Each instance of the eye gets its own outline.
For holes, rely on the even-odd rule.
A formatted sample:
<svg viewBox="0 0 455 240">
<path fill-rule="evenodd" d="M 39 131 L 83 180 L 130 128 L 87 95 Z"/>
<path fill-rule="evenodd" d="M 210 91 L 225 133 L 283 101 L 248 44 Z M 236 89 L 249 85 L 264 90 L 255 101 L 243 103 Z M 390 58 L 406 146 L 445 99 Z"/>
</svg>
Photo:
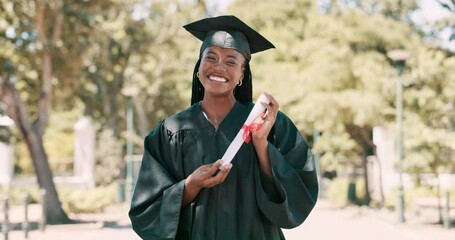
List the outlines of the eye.
<svg viewBox="0 0 455 240">
<path fill-rule="evenodd" d="M 227 61 L 226 64 L 230 66 L 234 66 L 237 65 L 237 62 L 233 61 Z"/>
<path fill-rule="evenodd" d="M 206 59 L 209 61 L 216 61 L 216 56 L 215 56 L 212 54 L 208 54 L 205 56 L 205 60 Z"/>
</svg>

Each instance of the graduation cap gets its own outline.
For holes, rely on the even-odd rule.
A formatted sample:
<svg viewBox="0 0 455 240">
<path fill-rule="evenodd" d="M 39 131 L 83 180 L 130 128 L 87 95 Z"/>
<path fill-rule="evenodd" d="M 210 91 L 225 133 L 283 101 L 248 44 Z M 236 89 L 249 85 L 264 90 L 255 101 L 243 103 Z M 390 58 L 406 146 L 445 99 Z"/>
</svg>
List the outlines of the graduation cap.
<svg viewBox="0 0 455 240">
<path fill-rule="evenodd" d="M 185 29 L 197 38 L 203 41 L 200 51 L 201 53 L 206 48 L 210 46 L 218 46 L 224 48 L 229 48 L 234 49 L 243 54 L 248 61 L 251 59 L 251 54 L 276 47 L 256 31 L 235 16 L 228 15 L 226 16 L 222 16 L 203 19 L 183 26 Z"/>
</svg>

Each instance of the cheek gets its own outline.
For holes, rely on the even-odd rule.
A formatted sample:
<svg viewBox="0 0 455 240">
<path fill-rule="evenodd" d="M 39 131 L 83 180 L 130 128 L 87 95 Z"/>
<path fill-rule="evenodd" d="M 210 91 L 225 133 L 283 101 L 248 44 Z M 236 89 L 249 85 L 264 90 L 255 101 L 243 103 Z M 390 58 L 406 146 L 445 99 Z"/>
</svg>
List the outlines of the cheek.
<svg viewBox="0 0 455 240">
<path fill-rule="evenodd" d="M 206 71 L 209 66 L 209 64 L 203 61 L 202 61 L 199 67 L 198 71 L 201 72 Z"/>
<path fill-rule="evenodd" d="M 235 73 L 237 77 L 237 78 L 242 79 L 244 75 L 244 71 L 241 69 L 240 70 L 236 70 L 236 73 Z"/>
</svg>

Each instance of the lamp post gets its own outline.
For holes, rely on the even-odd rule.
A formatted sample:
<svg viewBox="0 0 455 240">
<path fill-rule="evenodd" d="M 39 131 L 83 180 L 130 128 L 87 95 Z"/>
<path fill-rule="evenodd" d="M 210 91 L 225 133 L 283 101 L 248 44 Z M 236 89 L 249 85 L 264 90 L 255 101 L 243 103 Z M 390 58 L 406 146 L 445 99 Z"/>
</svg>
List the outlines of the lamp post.
<svg viewBox="0 0 455 240">
<path fill-rule="evenodd" d="M 126 160 L 126 180 L 125 193 L 126 191 L 125 197 L 127 201 L 130 201 L 132 197 L 133 185 L 133 147 L 133 143 L 132 138 L 134 134 L 134 124 L 133 101 L 133 97 L 138 94 L 138 89 L 135 87 L 126 87 L 121 90 L 123 95 L 127 97 L 127 112 L 126 116 L 127 128 L 127 137 Z"/>
<path fill-rule="evenodd" d="M 398 219 L 399 223 L 405 223 L 404 206 L 404 197 L 402 165 L 404 157 L 403 150 L 403 84 L 402 75 L 405 65 L 407 59 L 410 55 L 410 52 L 402 49 L 397 49 L 388 52 L 387 55 L 393 62 L 398 71 L 398 75 L 396 83 L 396 109 L 397 137 L 396 141 L 397 149 L 398 160 L 397 169 L 399 176 L 398 194 L 397 198 L 396 209 L 398 215 Z"/>
</svg>

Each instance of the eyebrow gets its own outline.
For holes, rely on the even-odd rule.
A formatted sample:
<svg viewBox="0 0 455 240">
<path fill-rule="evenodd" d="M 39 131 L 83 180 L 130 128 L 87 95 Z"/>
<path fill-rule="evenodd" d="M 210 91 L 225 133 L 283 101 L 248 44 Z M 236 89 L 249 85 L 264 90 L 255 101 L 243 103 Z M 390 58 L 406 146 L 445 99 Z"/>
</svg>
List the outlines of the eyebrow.
<svg viewBox="0 0 455 240">
<path fill-rule="evenodd" d="M 231 58 L 232 58 L 237 60 L 238 58 L 239 57 L 233 54 L 231 54 L 226 57 Z M 210 54 L 219 55 L 213 51 L 209 50 L 208 52 L 207 50 L 207 54 Z"/>
<path fill-rule="evenodd" d="M 239 58 L 235 55 L 228 55 L 228 58 L 232 58 L 237 59 Z"/>
</svg>

